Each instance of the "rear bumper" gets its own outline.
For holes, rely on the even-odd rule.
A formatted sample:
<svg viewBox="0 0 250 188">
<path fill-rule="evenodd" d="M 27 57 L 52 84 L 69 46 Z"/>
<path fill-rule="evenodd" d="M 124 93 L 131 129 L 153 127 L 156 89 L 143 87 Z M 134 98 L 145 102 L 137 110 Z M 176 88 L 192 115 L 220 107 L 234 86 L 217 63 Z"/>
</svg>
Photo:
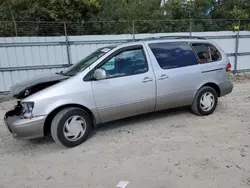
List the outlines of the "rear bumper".
<svg viewBox="0 0 250 188">
<path fill-rule="evenodd" d="M 224 96 L 232 92 L 233 88 L 233 84 L 229 81 L 224 83 L 223 83 L 219 85 L 220 91 L 220 97 Z"/>
<path fill-rule="evenodd" d="M 45 136 L 44 135 L 43 129 L 46 116 L 42 116 L 34 117 L 31 119 L 24 119 L 19 116 L 12 116 L 6 117 L 5 115 L 4 120 L 5 124 L 13 135 L 13 137 L 20 139 L 30 139 L 37 138 Z"/>
</svg>

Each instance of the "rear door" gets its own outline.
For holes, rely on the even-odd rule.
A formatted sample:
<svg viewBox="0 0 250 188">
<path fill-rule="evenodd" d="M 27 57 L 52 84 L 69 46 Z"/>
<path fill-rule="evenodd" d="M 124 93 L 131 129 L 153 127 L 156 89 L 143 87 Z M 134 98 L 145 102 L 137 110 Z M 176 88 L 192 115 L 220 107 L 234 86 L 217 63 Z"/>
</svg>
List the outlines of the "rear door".
<svg viewBox="0 0 250 188">
<path fill-rule="evenodd" d="M 200 67 L 199 67 L 196 56 L 193 52 L 191 47 L 188 42 L 156 42 L 148 44 L 150 50 L 151 58 L 156 78 L 157 88 L 157 93 L 156 110 L 160 110 L 170 108 L 181 106 L 190 105 L 196 92 L 197 84 L 199 84 Z"/>
</svg>

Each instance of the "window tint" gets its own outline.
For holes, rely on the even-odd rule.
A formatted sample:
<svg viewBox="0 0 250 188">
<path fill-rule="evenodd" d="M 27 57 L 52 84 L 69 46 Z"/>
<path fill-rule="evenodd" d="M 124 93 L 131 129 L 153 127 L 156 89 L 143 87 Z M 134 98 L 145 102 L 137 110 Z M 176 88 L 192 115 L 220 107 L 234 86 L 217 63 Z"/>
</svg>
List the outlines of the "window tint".
<svg viewBox="0 0 250 188">
<path fill-rule="evenodd" d="M 195 52 L 196 53 L 200 63 L 202 64 L 211 62 L 220 60 L 221 58 L 220 52 L 213 46 L 209 44 L 206 44 L 199 43 L 195 44 L 192 44 L 192 46 Z"/>
<path fill-rule="evenodd" d="M 194 53 L 193 53 L 192 49 L 188 43 L 182 42 L 172 42 L 168 43 L 155 43 L 149 44 L 149 46 L 156 58 L 158 62 L 158 63 L 162 69 L 170 69 L 182 67 L 189 66 L 197 64 L 197 60 Z"/>
<path fill-rule="evenodd" d="M 212 61 L 217 61 L 221 59 L 221 54 L 220 53 L 214 46 L 210 45 L 209 46 L 210 53 L 211 55 Z"/>
<path fill-rule="evenodd" d="M 144 54 L 143 49 L 137 49 L 133 50 L 130 50 L 124 51 L 116 55 L 110 59 L 99 68 L 105 70 L 108 77 L 111 78 L 116 77 L 133 75 L 147 72 L 148 70 L 148 66 L 145 55 Z"/>
</svg>

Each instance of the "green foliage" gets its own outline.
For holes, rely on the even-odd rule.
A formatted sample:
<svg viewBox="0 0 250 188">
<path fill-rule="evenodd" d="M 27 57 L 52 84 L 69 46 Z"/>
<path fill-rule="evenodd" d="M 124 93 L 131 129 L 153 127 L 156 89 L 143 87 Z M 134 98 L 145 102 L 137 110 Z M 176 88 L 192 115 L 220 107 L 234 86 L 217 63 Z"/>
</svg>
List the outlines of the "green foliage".
<svg viewBox="0 0 250 188">
<path fill-rule="evenodd" d="M 100 6 L 98 0 L 0 0 L 0 20 L 4 21 L 7 20 L 12 20 L 12 13 L 17 21 L 79 21 L 86 20 L 91 18 L 91 13 L 97 13 Z"/>
<path fill-rule="evenodd" d="M 231 30 L 239 24 L 238 19 L 246 19 L 240 23 L 240 29 L 250 30 L 250 15 L 250 0 L 222 0 L 218 1 L 214 0 L 169 0 L 164 6 L 160 7 L 160 0 L 0 0 L 0 21 L 4 21 L 0 26 L 0 35 L 60 35 L 64 34 L 64 23 L 66 23 L 67 31 L 69 35 L 94 34 L 113 34 L 132 33 L 175 32 L 179 32 L 198 31 L 204 31 Z"/>
<path fill-rule="evenodd" d="M 239 9 L 235 6 L 231 12 L 230 10 L 230 13 L 232 17 L 232 18 L 237 19 L 245 19 L 249 18 L 249 12 L 248 14 L 247 10 L 245 10 Z"/>
<path fill-rule="evenodd" d="M 48 11 L 51 19 L 57 21 L 76 21 L 80 22 L 91 18 L 91 13 L 97 13 L 97 12 L 99 5 L 98 1 L 94 0 L 88 0 L 90 1 L 84 0 L 65 0 L 64 2 L 61 0 L 50 0 L 50 2 L 48 5 Z"/>
</svg>

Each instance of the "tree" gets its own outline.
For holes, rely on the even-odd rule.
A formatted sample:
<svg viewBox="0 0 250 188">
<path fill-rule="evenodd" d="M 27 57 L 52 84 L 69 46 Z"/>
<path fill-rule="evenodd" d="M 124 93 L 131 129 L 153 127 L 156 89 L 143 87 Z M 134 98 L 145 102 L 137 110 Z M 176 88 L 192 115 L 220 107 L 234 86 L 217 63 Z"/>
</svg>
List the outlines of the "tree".
<svg viewBox="0 0 250 188">
<path fill-rule="evenodd" d="M 64 29 L 62 24 L 58 24 L 48 25 L 42 21 L 67 22 L 82 22 L 91 19 L 92 15 L 97 13 L 99 8 L 99 2 L 96 0 L 0 0 L 0 21 L 7 21 L 1 27 L 0 31 L 3 31 L 8 33 L 12 33 L 14 32 L 19 35 L 33 35 L 50 34 L 50 33 L 54 35 L 64 33 Z M 19 22 L 24 21 L 26 22 Z"/>
<path fill-rule="evenodd" d="M 84 34 L 112 34 L 133 33 L 180 32 L 198 31 L 232 30 L 234 26 L 239 24 L 239 19 L 250 19 L 250 0 L 169 0 L 164 4 L 161 5 L 161 0 L 0 0 L 0 21 L 4 21 L 0 26 L 0 35 L 8 35 L 64 35 L 64 23 L 67 23 L 67 30 L 69 35 L 75 34 L 79 35 Z M 242 20 L 240 24 L 240 28 L 250 30 L 250 22 L 247 20 Z"/>
<path fill-rule="evenodd" d="M 245 19 L 250 18 L 249 12 L 250 8 L 250 2 L 247 0 L 224 0 L 219 3 L 216 4 L 215 9 L 213 12 L 212 17 L 214 19 Z"/>
<path fill-rule="evenodd" d="M 149 31 L 155 23 L 154 22 L 149 20 L 156 20 L 162 19 L 163 15 L 163 11 L 160 7 L 160 1 L 154 0 L 100 0 L 100 12 L 92 19 L 103 22 L 96 25 L 102 29 L 100 30 L 110 34 L 115 33 L 132 33 L 133 31 L 138 32 L 142 32 L 147 30 Z M 133 29 L 133 20 L 135 24 Z M 150 21 L 144 21 L 148 20 Z"/>
</svg>

